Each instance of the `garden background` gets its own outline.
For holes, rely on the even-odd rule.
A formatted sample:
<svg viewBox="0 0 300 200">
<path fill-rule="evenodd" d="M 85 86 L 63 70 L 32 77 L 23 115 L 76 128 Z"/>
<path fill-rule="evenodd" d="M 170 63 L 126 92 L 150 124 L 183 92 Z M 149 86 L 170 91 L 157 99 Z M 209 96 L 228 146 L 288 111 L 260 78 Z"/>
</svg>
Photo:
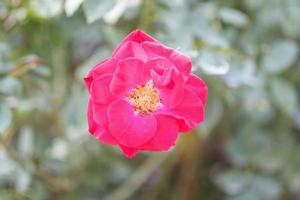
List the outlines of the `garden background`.
<svg viewBox="0 0 300 200">
<path fill-rule="evenodd" d="M 234 200 L 300 200 L 300 31 L 300 0 L 116 0 L 1 0 L 0 5 L 0 200 L 49 199 L 78 200 L 108 199 L 113 200 L 134 199 L 211 200 L 227 199 Z M 142 29 L 172 48 L 176 48 L 190 56 L 193 61 L 193 71 L 207 81 L 209 93 L 205 122 L 191 133 L 182 135 L 175 148 L 168 152 L 150 153 L 141 153 L 133 159 L 127 159 L 117 148 L 103 144 L 92 137 L 87 131 L 86 108 L 88 95 L 82 78 L 92 66 L 109 55 L 122 38 L 136 28 Z"/>
</svg>

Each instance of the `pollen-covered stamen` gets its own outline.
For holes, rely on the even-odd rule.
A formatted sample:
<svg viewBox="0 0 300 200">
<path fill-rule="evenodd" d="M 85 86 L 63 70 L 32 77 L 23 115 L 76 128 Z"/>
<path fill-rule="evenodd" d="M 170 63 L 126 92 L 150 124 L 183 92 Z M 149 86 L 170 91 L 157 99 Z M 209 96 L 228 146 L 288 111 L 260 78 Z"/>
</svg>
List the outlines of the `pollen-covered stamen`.
<svg viewBox="0 0 300 200">
<path fill-rule="evenodd" d="M 152 84 L 151 82 L 144 85 L 140 85 L 133 89 L 128 96 L 128 98 L 130 102 L 134 107 L 135 111 L 141 114 L 147 114 L 151 113 L 157 109 L 159 105 L 160 101 L 160 100 L 157 89 L 153 86 L 153 82 Z"/>
</svg>

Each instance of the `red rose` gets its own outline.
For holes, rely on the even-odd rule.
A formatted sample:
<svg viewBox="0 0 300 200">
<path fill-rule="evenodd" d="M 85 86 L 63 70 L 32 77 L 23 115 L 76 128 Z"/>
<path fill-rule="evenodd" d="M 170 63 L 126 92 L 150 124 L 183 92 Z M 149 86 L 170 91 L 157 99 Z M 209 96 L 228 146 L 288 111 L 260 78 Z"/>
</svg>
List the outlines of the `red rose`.
<svg viewBox="0 0 300 200">
<path fill-rule="evenodd" d="M 127 157 L 131 158 L 140 151 L 163 151 L 167 150 L 174 145 L 178 136 L 178 132 L 189 132 L 204 120 L 204 106 L 206 102 L 207 92 L 207 88 L 203 80 L 191 73 L 191 62 L 190 58 L 173 49 L 166 47 L 158 41 L 139 30 L 135 30 L 127 36 L 115 50 L 111 56 L 93 67 L 84 80 L 90 95 L 87 115 L 89 128 L 89 132 L 96 138 L 105 143 L 119 146 Z"/>
</svg>

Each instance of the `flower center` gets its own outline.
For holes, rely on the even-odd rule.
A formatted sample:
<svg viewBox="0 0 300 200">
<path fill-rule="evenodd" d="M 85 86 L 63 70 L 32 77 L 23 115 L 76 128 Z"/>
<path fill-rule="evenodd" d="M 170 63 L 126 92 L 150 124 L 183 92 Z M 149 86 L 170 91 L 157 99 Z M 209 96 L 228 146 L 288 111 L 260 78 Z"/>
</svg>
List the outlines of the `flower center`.
<svg viewBox="0 0 300 200">
<path fill-rule="evenodd" d="M 159 105 L 160 99 L 158 93 L 156 89 L 151 82 L 144 85 L 140 85 L 133 89 L 128 96 L 130 102 L 134 107 L 135 111 L 141 114 L 149 114 L 156 110 Z"/>
</svg>

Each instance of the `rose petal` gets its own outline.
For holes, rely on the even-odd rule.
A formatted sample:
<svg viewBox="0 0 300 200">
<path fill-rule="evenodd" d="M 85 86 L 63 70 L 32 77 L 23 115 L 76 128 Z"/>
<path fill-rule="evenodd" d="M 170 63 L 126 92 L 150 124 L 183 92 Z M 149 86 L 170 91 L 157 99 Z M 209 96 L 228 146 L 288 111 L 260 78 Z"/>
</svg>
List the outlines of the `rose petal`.
<svg viewBox="0 0 300 200">
<path fill-rule="evenodd" d="M 91 85 L 90 89 L 91 97 L 92 101 L 96 103 L 100 103 L 105 104 L 103 103 L 111 102 L 114 98 L 109 89 L 109 86 L 112 79 L 112 75 L 102 75 L 94 80 Z"/>
<path fill-rule="evenodd" d="M 191 90 L 195 92 L 195 93 L 202 101 L 203 105 L 207 104 L 206 103 L 206 99 L 208 90 L 206 85 L 204 81 L 197 76 L 192 74 L 191 74 L 188 79 L 186 83 L 186 87 Z"/>
<path fill-rule="evenodd" d="M 164 84 L 162 81 L 162 79 L 166 79 L 167 71 L 168 71 L 174 67 L 173 63 L 162 57 L 156 57 L 151 59 L 146 62 L 144 68 L 144 72 L 146 76 L 150 76 L 151 73 L 153 78 L 155 79 L 152 81 L 157 81 L 157 84 Z M 167 82 L 170 80 L 166 80 Z"/>
<path fill-rule="evenodd" d="M 113 54 L 119 50 L 121 46 L 123 46 L 125 42 L 131 41 L 135 42 L 140 43 L 147 41 L 158 43 L 160 43 L 160 42 L 150 36 L 142 31 L 138 29 L 135 30 L 126 36 L 126 38 L 122 40 L 122 41 L 114 51 Z"/>
<path fill-rule="evenodd" d="M 192 63 L 190 58 L 179 52 L 175 50 L 174 50 L 170 56 L 169 59 L 177 68 L 180 71 L 185 75 L 187 76 L 191 73 Z"/>
<path fill-rule="evenodd" d="M 117 100 L 108 107 L 109 130 L 113 137 L 121 144 L 128 147 L 135 147 L 139 146 L 143 144 L 153 137 L 155 133 L 156 127 L 156 121 L 155 117 L 151 115 L 143 116 L 138 115 L 134 113 L 133 107 L 123 100 Z"/>
<path fill-rule="evenodd" d="M 150 42 L 143 42 L 141 45 L 142 47 L 145 51 L 149 59 L 160 56 L 165 58 L 172 62 L 178 70 L 182 72 L 185 76 L 188 76 L 191 71 L 192 63 L 190 58 L 181 53 L 177 51 L 167 47 L 161 44 Z"/>
<path fill-rule="evenodd" d="M 169 108 L 171 108 L 175 107 L 182 101 L 184 93 L 184 89 L 183 87 L 184 83 L 183 76 L 177 71 L 173 69 L 169 72 L 172 74 L 168 75 L 171 77 L 169 79 L 170 81 L 162 87 L 159 88 L 159 92 L 161 100 L 163 105 Z"/>
<path fill-rule="evenodd" d="M 135 87 L 140 84 L 144 84 L 146 81 L 147 77 L 144 76 L 144 63 L 140 60 L 133 58 L 128 58 L 118 63 L 118 66 L 114 75 L 113 76 L 110 86 L 110 90 L 113 94 L 121 96 L 121 95 L 125 95 L 129 90 Z"/>
<path fill-rule="evenodd" d="M 113 53 L 112 57 L 118 60 L 121 60 L 127 58 L 131 58 L 129 57 L 135 58 L 144 61 L 148 60 L 147 59 L 147 55 L 142 47 L 137 42 L 133 42 L 130 41 L 126 42 L 121 46 L 120 47 L 117 51 Z"/>
<path fill-rule="evenodd" d="M 88 129 L 91 134 L 93 134 L 98 126 L 93 117 L 92 103 L 90 99 L 89 98 L 88 104 L 87 113 Z"/>
<path fill-rule="evenodd" d="M 98 64 L 91 70 L 93 71 L 91 71 L 94 77 L 95 78 L 102 75 L 107 74 L 107 75 L 110 74 L 112 75 L 114 72 L 117 66 L 117 60 L 116 60 L 113 58 L 109 58 L 105 60 L 105 62 Z"/>
<path fill-rule="evenodd" d="M 108 58 L 97 64 L 90 70 L 88 74 L 84 79 L 86 85 L 88 89 L 89 90 L 90 90 L 90 86 L 93 80 L 99 76 L 103 75 L 104 74 L 113 74 L 114 70 L 115 72 L 116 64 L 116 60 L 112 58 Z"/>
<path fill-rule="evenodd" d="M 107 124 L 107 105 L 105 104 L 94 104 L 92 105 L 93 111 L 93 116 L 94 120 L 98 125 L 103 126 Z"/>
<path fill-rule="evenodd" d="M 172 116 L 180 120 L 183 120 L 185 125 L 190 128 L 195 128 L 200 122 L 204 120 L 204 107 L 202 102 L 200 98 L 193 92 L 188 89 L 185 89 L 184 92 L 183 99 L 175 108 L 169 109 L 168 108 L 162 109 L 157 111 L 158 114 L 164 114 Z M 179 126 L 179 131 L 183 131 L 187 129 L 187 128 L 183 126 Z"/>
<path fill-rule="evenodd" d="M 124 146 L 123 145 L 119 145 L 121 149 L 124 154 L 125 155 L 129 158 L 133 158 L 139 151 L 137 148 L 133 148 Z"/>
<path fill-rule="evenodd" d="M 107 144 L 116 145 L 117 145 L 117 143 L 115 139 L 110 135 L 106 128 L 102 127 L 98 127 L 100 128 L 97 128 L 94 134 L 93 133 L 94 137 L 95 137 L 101 141 Z"/>
<path fill-rule="evenodd" d="M 145 42 L 141 43 L 142 48 L 144 49 L 149 59 L 156 57 L 160 57 L 169 58 L 173 52 L 173 50 L 172 49 L 165 46 L 159 43 L 151 42 Z"/>
<path fill-rule="evenodd" d="M 157 122 L 157 128 L 155 134 L 152 139 L 140 147 L 138 148 L 142 148 L 144 150 L 152 150 L 154 151 L 167 150 L 174 145 L 178 136 L 178 127 L 177 122 L 174 118 L 166 116 L 158 116 L 160 115 L 156 116 Z"/>
</svg>

